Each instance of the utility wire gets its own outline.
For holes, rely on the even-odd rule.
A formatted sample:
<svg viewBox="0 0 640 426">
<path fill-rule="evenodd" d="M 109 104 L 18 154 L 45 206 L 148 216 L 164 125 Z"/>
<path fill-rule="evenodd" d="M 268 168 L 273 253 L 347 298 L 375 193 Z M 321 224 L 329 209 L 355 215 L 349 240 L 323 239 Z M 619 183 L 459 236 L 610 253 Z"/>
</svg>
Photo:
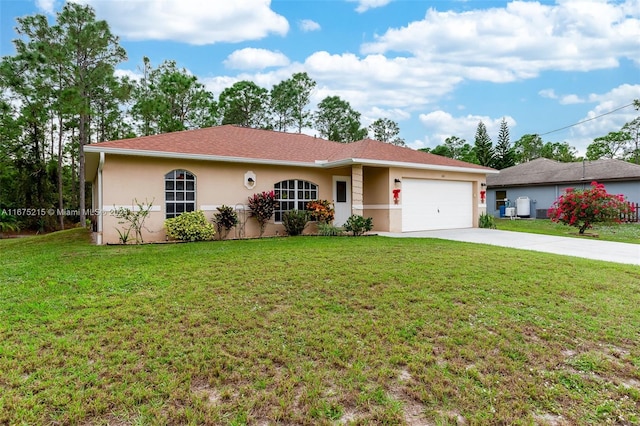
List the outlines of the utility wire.
<svg viewBox="0 0 640 426">
<path fill-rule="evenodd" d="M 547 133 L 538 134 L 538 136 L 542 136 L 557 132 L 563 130 L 582 124 L 602 117 L 613 113 L 620 110 L 628 107 L 634 105 L 633 101 L 632 103 L 622 106 L 610 111 L 591 118 L 572 124 L 561 128 L 546 132 Z"/>
</svg>

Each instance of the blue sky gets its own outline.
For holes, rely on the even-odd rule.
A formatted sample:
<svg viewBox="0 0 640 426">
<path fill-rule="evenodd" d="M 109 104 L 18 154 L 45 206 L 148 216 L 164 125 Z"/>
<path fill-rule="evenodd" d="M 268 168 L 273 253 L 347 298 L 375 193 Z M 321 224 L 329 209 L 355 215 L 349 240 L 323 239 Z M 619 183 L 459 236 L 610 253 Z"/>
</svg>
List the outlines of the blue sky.
<svg viewBox="0 0 640 426">
<path fill-rule="evenodd" d="M 508 120 L 512 143 L 526 133 L 542 134 L 589 119 L 586 123 L 541 136 L 545 141 L 570 143 L 583 155 L 588 144 L 596 137 L 615 131 L 640 114 L 631 106 L 593 120 L 589 120 L 640 99 L 640 0 L 614 1 L 506 1 L 474 0 L 442 1 L 391 0 L 75 0 L 93 6 L 99 19 L 105 19 L 128 53 L 129 61 L 118 66 L 118 72 L 137 77 L 143 56 L 148 56 L 155 67 L 170 58 L 195 75 L 216 95 L 239 80 L 251 80 L 266 88 L 304 70 L 317 84 L 312 106 L 330 94 L 342 97 L 361 113 L 364 126 L 383 116 L 398 122 L 405 141 L 413 148 L 434 147 L 453 134 L 472 143 L 478 122 L 483 120 L 495 144 L 501 118 Z M 13 55 L 15 17 L 39 13 L 54 17 L 64 3 L 58 0 L 1 0 L 0 5 L 0 55 Z"/>
</svg>

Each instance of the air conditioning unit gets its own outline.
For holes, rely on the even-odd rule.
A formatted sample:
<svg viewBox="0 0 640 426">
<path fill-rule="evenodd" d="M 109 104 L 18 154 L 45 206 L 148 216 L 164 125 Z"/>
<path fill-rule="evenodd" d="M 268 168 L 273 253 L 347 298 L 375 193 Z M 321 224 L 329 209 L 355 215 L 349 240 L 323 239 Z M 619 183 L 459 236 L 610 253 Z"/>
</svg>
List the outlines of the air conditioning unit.
<svg viewBox="0 0 640 426">
<path fill-rule="evenodd" d="M 548 219 L 548 210 L 546 209 L 536 209 L 536 219 Z"/>
</svg>

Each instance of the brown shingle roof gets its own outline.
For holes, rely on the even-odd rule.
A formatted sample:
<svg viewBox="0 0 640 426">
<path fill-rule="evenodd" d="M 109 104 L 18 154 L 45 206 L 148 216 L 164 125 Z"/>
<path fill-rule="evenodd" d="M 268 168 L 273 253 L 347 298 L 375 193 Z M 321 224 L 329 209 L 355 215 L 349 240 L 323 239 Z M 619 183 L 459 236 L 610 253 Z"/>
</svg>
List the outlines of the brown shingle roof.
<svg viewBox="0 0 640 426">
<path fill-rule="evenodd" d="M 624 161 L 612 159 L 604 159 L 591 161 L 564 163 L 544 158 L 539 158 L 525 163 L 501 170 L 499 174 L 487 176 L 487 187 L 521 186 L 553 184 L 566 184 L 596 181 L 600 182 L 628 180 L 640 180 L 640 166 Z"/>
<path fill-rule="evenodd" d="M 367 160 L 373 162 L 395 162 L 474 169 L 481 171 L 493 171 L 493 169 L 411 149 L 368 139 L 348 144 L 338 143 L 307 135 L 248 128 L 231 125 L 213 127 L 120 140 L 103 142 L 87 146 L 89 152 L 109 151 L 147 153 L 151 156 L 160 153 L 172 153 L 208 157 L 225 157 L 237 159 L 277 161 L 314 164 L 318 162 L 336 162 L 348 160 Z"/>
</svg>

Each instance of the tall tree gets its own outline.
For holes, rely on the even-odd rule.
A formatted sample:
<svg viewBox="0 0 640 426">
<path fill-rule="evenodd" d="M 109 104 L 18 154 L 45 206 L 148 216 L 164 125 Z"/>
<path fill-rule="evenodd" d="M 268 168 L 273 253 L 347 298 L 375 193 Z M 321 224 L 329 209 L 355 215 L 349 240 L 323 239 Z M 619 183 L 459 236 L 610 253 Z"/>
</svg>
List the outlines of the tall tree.
<svg viewBox="0 0 640 426">
<path fill-rule="evenodd" d="M 112 34 L 106 21 L 97 21 L 94 10 L 89 6 L 68 2 L 57 16 L 58 25 L 63 34 L 63 43 L 62 47 L 68 55 L 69 64 L 67 76 L 68 95 L 71 107 L 78 119 L 78 171 L 80 223 L 85 224 L 86 193 L 85 188 L 85 165 L 84 146 L 90 142 L 89 134 L 90 130 L 90 118 L 92 114 L 92 102 L 98 95 L 99 89 L 107 86 L 114 73 L 115 65 L 127 59 L 125 50 L 119 45 L 118 38 Z"/>
<path fill-rule="evenodd" d="M 133 93 L 134 100 L 131 112 L 143 134 L 147 135 L 151 134 L 164 133 L 204 127 L 217 124 L 213 95 L 205 89 L 203 84 L 198 81 L 197 77 L 192 75 L 185 69 L 178 69 L 176 61 L 165 61 L 156 69 L 152 68 L 149 58 L 143 57 L 143 77 L 139 82 Z"/>
<path fill-rule="evenodd" d="M 640 117 L 637 118 L 627 123 L 622 127 L 622 131 L 627 133 L 629 136 L 629 144 L 627 148 L 627 154 L 626 156 L 627 160 L 636 164 L 640 164 Z"/>
<path fill-rule="evenodd" d="M 133 83 L 127 78 L 118 78 L 113 75 L 107 78 L 104 86 L 97 88 L 94 98 L 92 100 L 92 109 L 93 113 L 92 122 L 94 126 L 94 132 L 96 141 L 101 141 L 121 139 L 135 136 L 132 127 L 127 120 L 125 112 L 121 106 L 130 98 L 133 87 Z"/>
<path fill-rule="evenodd" d="M 369 132 L 373 133 L 373 139 L 399 146 L 406 146 L 405 140 L 399 137 L 400 129 L 396 122 L 387 118 L 379 118 L 372 123 L 369 127 Z"/>
<path fill-rule="evenodd" d="M 149 58 L 145 56 L 143 59 L 143 64 L 141 69 L 142 77 L 135 86 L 132 93 L 133 103 L 130 113 L 137 125 L 139 133 L 144 136 L 147 136 L 159 133 L 157 122 L 157 117 L 156 106 L 152 99 L 152 93 L 155 89 L 155 84 L 152 80 L 153 67 Z"/>
<path fill-rule="evenodd" d="M 219 97 L 218 103 L 222 116 L 222 124 L 237 124 L 245 127 L 258 128 L 271 128 L 268 118 L 268 91 L 251 81 L 241 81 L 236 83 L 231 87 L 223 90 Z"/>
<path fill-rule="evenodd" d="M 455 136 L 451 136 L 446 138 L 444 142 L 444 146 L 446 150 L 446 156 L 455 159 L 459 159 L 461 155 L 464 146 L 467 140 Z"/>
<path fill-rule="evenodd" d="M 543 141 L 539 135 L 535 134 L 525 134 L 514 144 L 514 148 L 516 156 L 516 164 L 527 162 L 542 156 Z"/>
<path fill-rule="evenodd" d="M 274 129 L 278 131 L 286 131 L 292 127 L 296 128 L 297 132 L 301 133 L 303 127 L 311 126 L 311 113 L 307 108 L 310 102 L 311 94 L 317 83 L 309 77 L 306 72 L 302 73 L 296 73 L 289 79 L 283 81 L 275 85 L 270 92 L 270 105 L 272 114 L 274 118 L 273 123 Z"/>
<path fill-rule="evenodd" d="M 16 182 L 16 176 L 17 172 L 13 156 L 13 148 L 19 138 L 21 132 L 21 128 L 16 118 L 17 114 L 3 90 L 0 90 L 0 209 L 10 207 L 19 207 L 13 203 L 16 194 L 13 189 Z"/>
<path fill-rule="evenodd" d="M 50 151 L 47 147 L 50 119 L 49 111 L 52 104 L 53 92 L 46 55 L 51 49 L 49 42 L 52 32 L 45 17 L 40 15 L 19 18 L 16 30 L 23 38 L 14 40 L 17 54 L 12 57 L 4 57 L 0 65 L 0 91 L 6 94 L 8 104 L 3 108 L 5 113 L 15 115 L 16 121 L 10 121 L 6 115 L 4 122 L 13 127 L 9 133 L 3 131 L 7 143 L 3 148 L 11 160 L 15 173 L 11 197 L 14 205 L 38 209 L 47 208 L 52 205 L 54 191 L 49 180 L 47 165 Z M 37 220 L 41 222 L 47 218 L 30 217 L 31 225 L 35 225 Z"/>
<path fill-rule="evenodd" d="M 483 166 L 492 167 L 494 160 L 494 150 L 493 145 L 491 139 L 488 134 L 486 127 L 482 121 L 480 121 L 477 127 L 475 138 L 475 142 L 474 146 L 477 159 L 479 164 Z"/>
<path fill-rule="evenodd" d="M 473 147 L 463 139 L 456 136 L 451 136 L 446 138 L 443 144 L 439 145 L 432 149 L 426 148 L 419 149 L 420 151 L 429 152 L 434 154 L 475 164 L 479 164 L 475 155 L 475 151 Z"/>
<path fill-rule="evenodd" d="M 597 160 L 603 158 L 615 159 L 614 158 L 624 159 L 625 151 L 630 140 L 630 136 L 627 132 L 621 131 L 616 132 L 610 132 L 605 136 L 595 138 L 591 144 L 587 148 L 586 155 L 588 160 Z"/>
<path fill-rule="evenodd" d="M 511 145 L 508 126 L 506 120 L 503 118 L 501 122 L 498 137 L 498 139 L 495 150 L 495 156 L 494 167 L 499 170 L 510 167 L 515 165 L 515 153 L 514 149 Z"/>
<path fill-rule="evenodd" d="M 320 132 L 321 136 L 333 141 L 345 143 L 356 141 L 365 138 L 367 134 L 367 129 L 362 127 L 360 121 L 361 114 L 353 109 L 347 101 L 343 100 L 337 96 L 328 96 L 319 103 L 315 116 L 315 128 Z"/>
<path fill-rule="evenodd" d="M 542 147 L 540 153 L 541 157 L 550 159 L 561 162 L 573 162 L 578 160 L 577 155 L 577 150 L 566 142 L 546 142 Z"/>
</svg>

